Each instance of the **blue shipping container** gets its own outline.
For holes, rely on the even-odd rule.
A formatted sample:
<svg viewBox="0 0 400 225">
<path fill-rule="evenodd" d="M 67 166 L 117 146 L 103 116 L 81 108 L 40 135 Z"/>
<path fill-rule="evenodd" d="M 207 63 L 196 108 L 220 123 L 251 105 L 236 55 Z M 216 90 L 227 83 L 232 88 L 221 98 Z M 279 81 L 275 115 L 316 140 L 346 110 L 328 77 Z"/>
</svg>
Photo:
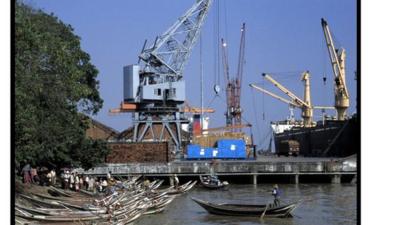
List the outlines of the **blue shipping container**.
<svg viewBox="0 0 400 225">
<path fill-rule="evenodd" d="M 230 159 L 239 158 L 243 159 L 246 158 L 246 145 L 244 141 L 245 140 L 237 139 L 232 139 L 234 140 L 226 139 L 222 139 L 217 142 L 219 153 L 220 153 L 219 158 L 223 158 Z"/>
<path fill-rule="evenodd" d="M 187 159 L 204 159 L 202 160 L 209 159 L 246 159 L 246 146 L 244 140 L 238 139 L 230 140 L 226 139 L 222 139 L 217 142 L 218 148 L 213 148 L 203 147 L 199 145 L 192 144 L 187 146 Z"/>
<path fill-rule="evenodd" d="M 214 158 L 214 154 L 216 154 L 212 151 L 214 151 L 214 148 L 204 148 L 204 152 L 205 152 L 204 158 L 209 159 L 210 159 Z"/>
<path fill-rule="evenodd" d="M 206 148 L 202 147 L 199 145 L 188 145 L 187 148 L 187 159 L 211 159 L 216 157 L 212 157 L 217 153 L 215 153 L 213 148 Z"/>
<path fill-rule="evenodd" d="M 187 148 L 187 159 L 198 159 L 200 156 L 200 146 L 198 145 L 188 145 Z"/>
</svg>

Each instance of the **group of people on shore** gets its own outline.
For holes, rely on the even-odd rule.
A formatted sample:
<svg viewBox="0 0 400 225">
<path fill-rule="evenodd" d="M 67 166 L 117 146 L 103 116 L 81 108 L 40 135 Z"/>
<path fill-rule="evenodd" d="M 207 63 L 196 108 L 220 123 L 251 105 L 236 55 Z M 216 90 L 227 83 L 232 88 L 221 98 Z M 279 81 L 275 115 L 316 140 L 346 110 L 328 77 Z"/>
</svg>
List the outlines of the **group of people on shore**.
<svg viewBox="0 0 400 225">
<path fill-rule="evenodd" d="M 35 183 L 33 184 L 49 185 L 47 184 L 55 185 L 56 183 L 56 173 L 54 169 L 50 170 L 46 168 L 41 168 L 40 172 L 39 172 L 37 167 L 34 167 L 29 164 L 27 164 L 22 168 L 23 182 L 23 183 L 28 184 Z"/>
<path fill-rule="evenodd" d="M 68 170 L 65 171 L 65 172 L 61 174 L 61 185 L 63 189 L 68 189 L 76 191 L 78 191 L 83 188 L 88 189 L 88 183 L 91 181 L 87 182 L 86 176 L 84 181 L 83 176 L 75 172 L 73 173 Z"/>
<path fill-rule="evenodd" d="M 68 170 L 61 174 L 62 184 L 62 188 L 67 189 L 73 190 L 78 192 L 83 189 L 88 191 L 95 192 L 102 192 L 106 190 L 108 186 L 113 185 L 115 182 L 110 173 L 107 174 L 107 179 L 99 178 L 98 178 L 91 176 L 79 174 L 76 172 L 70 172 Z"/>
<path fill-rule="evenodd" d="M 23 177 L 23 183 L 28 184 L 38 184 L 46 186 L 51 185 L 56 186 L 58 180 L 59 180 L 63 189 L 67 189 L 79 192 L 82 189 L 93 192 L 103 192 L 110 186 L 114 185 L 116 182 L 111 175 L 111 172 L 108 172 L 106 178 L 99 178 L 91 176 L 80 174 L 76 172 L 72 172 L 68 169 L 61 172 L 60 176 L 58 179 L 55 169 L 49 170 L 47 168 L 43 169 L 39 172 L 37 168 L 33 167 L 29 164 L 26 164 L 22 169 L 21 174 Z"/>
</svg>

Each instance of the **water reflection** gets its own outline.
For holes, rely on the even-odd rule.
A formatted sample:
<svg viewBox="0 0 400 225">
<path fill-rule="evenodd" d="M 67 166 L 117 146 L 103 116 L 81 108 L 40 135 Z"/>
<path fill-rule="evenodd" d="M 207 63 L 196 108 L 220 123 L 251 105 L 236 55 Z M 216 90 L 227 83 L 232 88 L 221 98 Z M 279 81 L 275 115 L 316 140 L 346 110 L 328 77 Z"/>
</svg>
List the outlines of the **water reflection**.
<svg viewBox="0 0 400 225">
<path fill-rule="evenodd" d="M 279 186 L 283 193 L 281 198 L 285 202 L 290 202 L 302 199 L 305 201 L 295 209 L 293 218 L 282 219 L 278 218 L 265 218 L 261 220 L 254 217 L 234 217 L 214 215 L 210 214 L 190 199 L 192 197 L 215 202 L 221 202 L 259 204 L 271 203 L 273 198 L 270 193 L 272 189 L 272 184 L 260 184 L 258 185 L 230 185 L 229 190 L 211 190 L 205 189 L 199 186 L 192 190 L 187 194 L 177 197 L 168 207 L 163 213 L 155 215 L 145 216 L 140 219 L 134 224 L 143 225 L 156 225 L 183 224 L 194 225 L 201 224 L 212 225 L 216 224 L 249 225 L 259 224 L 278 225 L 327 225 L 356 224 L 357 212 L 357 189 L 356 185 L 342 184 L 281 184 Z"/>
</svg>

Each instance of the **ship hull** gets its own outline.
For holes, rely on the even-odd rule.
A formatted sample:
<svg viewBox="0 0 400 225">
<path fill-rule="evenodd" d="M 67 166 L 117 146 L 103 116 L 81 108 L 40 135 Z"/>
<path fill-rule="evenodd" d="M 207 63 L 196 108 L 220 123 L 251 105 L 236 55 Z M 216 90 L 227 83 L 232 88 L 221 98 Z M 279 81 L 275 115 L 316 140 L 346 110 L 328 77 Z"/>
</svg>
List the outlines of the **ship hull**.
<svg viewBox="0 0 400 225">
<path fill-rule="evenodd" d="M 352 117 L 351 119 L 344 121 L 326 121 L 323 126 L 321 122 L 316 126 L 311 128 L 297 127 L 285 131 L 281 133 L 274 133 L 275 150 L 277 154 L 284 154 L 288 151 L 280 148 L 281 143 L 285 141 L 297 141 L 300 145 L 299 154 L 303 156 L 320 157 L 344 157 L 358 153 L 360 149 L 360 129 L 357 117 Z"/>
</svg>

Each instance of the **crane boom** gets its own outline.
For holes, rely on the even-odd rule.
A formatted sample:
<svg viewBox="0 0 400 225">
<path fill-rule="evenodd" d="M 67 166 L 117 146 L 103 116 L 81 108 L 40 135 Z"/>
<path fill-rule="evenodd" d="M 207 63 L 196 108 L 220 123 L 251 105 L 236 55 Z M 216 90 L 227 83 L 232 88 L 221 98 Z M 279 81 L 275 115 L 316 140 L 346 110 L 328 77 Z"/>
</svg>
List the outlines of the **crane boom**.
<svg viewBox="0 0 400 225">
<path fill-rule="evenodd" d="M 322 18 L 321 21 L 328 50 L 330 59 L 331 61 L 333 71 L 335 78 L 339 79 L 340 85 L 343 85 L 343 89 L 344 93 L 348 98 L 348 93 L 347 88 L 345 84 L 345 76 L 344 72 L 340 67 L 341 61 L 342 61 L 338 55 L 338 51 L 335 47 L 331 34 L 329 27 L 326 21 Z M 343 49 L 342 52 L 344 51 Z"/>
<path fill-rule="evenodd" d="M 296 104 L 307 107 L 311 108 L 311 105 L 308 104 L 294 94 L 282 85 L 275 80 L 270 76 L 264 73 L 263 75 L 265 79 L 266 79 L 272 83 L 275 86 L 291 98 Z"/>
<path fill-rule="evenodd" d="M 340 52 L 337 48 L 336 50 L 329 27 L 327 22 L 321 17 L 321 24 L 323 29 L 324 35 L 326 42 L 335 80 L 335 107 L 337 111 L 338 116 L 338 120 L 344 120 L 346 116 L 346 111 L 349 106 L 349 94 L 346 86 L 345 77 L 345 51 L 343 48 Z"/>
<path fill-rule="evenodd" d="M 296 103 L 292 101 L 279 96 L 260 87 L 254 84 L 250 84 L 250 88 L 251 87 L 261 92 L 269 95 L 272 96 L 272 97 L 284 102 L 285 103 L 289 104 L 291 106 L 298 107 L 302 107 Z"/>
<path fill-rule="evenodd" d="M 197 2 L 182 16 L 162 35 L 156 38 L 154 45 L 150 48 L 144 49 L 139 57 L 146 63 L 150 70 L 160 74 L 175 76 L 179 79 L 182 75 L 183 69 L 185 65 L 193 47 L 199 36 L 201 28 L 204 22 L 212 2 L 212 0 L 197 0 Z"/>
<path fill-rule="evenodd" d="M 313 106 L 313 109 L 325 109 L 323 110 L 327 109 L 331 110 L 335 110 L 335 107 L 329 106 Z"/>
<path fill-rule="evenodd" d="M 223 69 L 225 74 L 226 92 L 226 97 L 227 109 L 225 114 L 226 116 L 226 122 L 227 126 L 228 126 L 232 125 L 233 121 L 233 117 L 232 113 L 233 109 L 233 104 L 234 98 L 233 100 L 234 94 L 232 93 L 234 90 L 235 86 L 231 81 L 230 75 L 229 72 L 228 49 L 227 44 L 222 37 L 221 41 L 222 55 Z"/>
<path fill-rule="evenodd" d="M 301 108 L 302 112 L 302 117 L 304 121 L 304 126 L 309 127 L 313 126 L 313 119 L 312 121 L 313 113 L 313 108 L 311 103 L 310 84 L 310 75 L 308 71 L 307 71 L 302 74 L 301 80 L 304 81 L 304 100 L 301 99 L 294 94 L 278 82 L 276 81 L 270 76 L 264 73 L 263 74 L 264 78 L 271 82 L 275 86 L 282 91 L 291 98 L 291 101 L 261 88 L 251 83 L 250 86 L 262 92 L 271 96 L 288 104 L 293 107 Z"/>
<path fill-rule="evenodd" d="M 246 29 L 246 25 L 244 22 L 242 25 L 241 32 L 241 36 L 239 52 L 238 66 L 236 80 L 236 89 L 235 96 L 236 100 L 235 102 L 236 106 L 235 107 L 239 109 L 240 107 L 241 86 L 242 83 L 243 71 L 245 60 L 244 61 L 245 45 L 245 39 Z M 238 120 L 237 123 L 240 124 L 241 122 L 241 118 L 237 117 L 236 119 Z"/>
<path fill-rule="evenodd" d="M 224 65 L 223 67 L 225 75 L 226 82 L 228 83 L 230 80 L 229 71 L 228 54 L 227 44 L 222 37 L 221 39 L 222 52 L 223 64 Z"/>
<path fill-rule="evenodd" d="M 196 0 L 189 10 L 182 16 L 162 35 L 157 37 L 153 45 L 149 47 L 143 46 L 142 51 L 139 56 L 140 61 L 143 65 L 130 65 L 124 67 L 124 101 L 138 105 L 138 110 L 146 110 L 150 108 L 154 109 L 159 108 L 169 108 L 174 111 L 178 111 L 178 106 L 186 100 L 185 95 L 185 83 L 183 79 L 183 69 L 198 38 L 203 24 L 211 6 L 212 0 Z"/>
</svg>

